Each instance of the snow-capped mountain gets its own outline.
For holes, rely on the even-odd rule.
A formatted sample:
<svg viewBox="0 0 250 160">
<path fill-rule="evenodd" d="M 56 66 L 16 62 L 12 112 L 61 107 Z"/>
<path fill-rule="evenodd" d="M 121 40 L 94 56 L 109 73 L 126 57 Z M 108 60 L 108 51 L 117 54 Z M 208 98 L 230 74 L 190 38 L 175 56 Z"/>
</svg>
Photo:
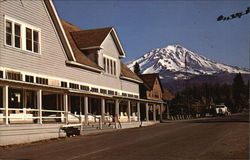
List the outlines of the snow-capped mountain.
<svg viewBox="0 0 250 160">
<path fill-rule="evenodd" d="M 159 73 L 162 80 L 174 80 L 189 79 L 195 76 L 200 75 L 211 75 L 221 73 L 243 73 L 249 74 L 249 70 L 245 69 L 216 62 L 205 57 L 199 54 L 193 52 L 179 45 L 168 45 L 168 47 L 155 49 L 149 52 L 137 59 L 126 63 L 128 67 L 132 70 L 134 65 L 136 62 L 140 65 L 141 73 L 145 74 L 148 73 Z"/>
</svg>

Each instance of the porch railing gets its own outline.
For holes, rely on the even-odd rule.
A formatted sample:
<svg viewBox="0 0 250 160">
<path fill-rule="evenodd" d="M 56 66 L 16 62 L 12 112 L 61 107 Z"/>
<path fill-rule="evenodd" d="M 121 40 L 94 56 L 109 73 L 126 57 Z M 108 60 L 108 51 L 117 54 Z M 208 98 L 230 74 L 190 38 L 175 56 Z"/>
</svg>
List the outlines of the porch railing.
<svg viewBox="0 0 250 160">
<path fill-rule="evenodd" d="M 8 108 L 8 116 L 6 116 L 5 109 L 6 108 L 0 108 L 0 124 L 4 123 L 6 120 L 7 118 L 9 123 L 35 123 L 42 120 L 44 122 L 52 121 L 55 122 L 62 122 L 67 117 L 61 115 L 65 113 L 65 111 L 57 110 L 49 110 L 43 109 L 40 111 L 39 109 L 25 108 Z"/>
</svg>

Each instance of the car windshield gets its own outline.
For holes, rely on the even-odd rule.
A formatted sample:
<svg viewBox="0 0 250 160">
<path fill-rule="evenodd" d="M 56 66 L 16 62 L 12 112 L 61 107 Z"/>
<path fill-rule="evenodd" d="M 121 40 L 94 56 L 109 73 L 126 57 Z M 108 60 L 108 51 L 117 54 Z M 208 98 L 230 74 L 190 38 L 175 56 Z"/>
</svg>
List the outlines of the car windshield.
<svg viewBox="0 0 250 160">
<path fill-rule="evenodd" d="M 224 108 L 226 106 L 221 105 L 220 106 L 216 106 L 216 108 Z"/>
</svg>

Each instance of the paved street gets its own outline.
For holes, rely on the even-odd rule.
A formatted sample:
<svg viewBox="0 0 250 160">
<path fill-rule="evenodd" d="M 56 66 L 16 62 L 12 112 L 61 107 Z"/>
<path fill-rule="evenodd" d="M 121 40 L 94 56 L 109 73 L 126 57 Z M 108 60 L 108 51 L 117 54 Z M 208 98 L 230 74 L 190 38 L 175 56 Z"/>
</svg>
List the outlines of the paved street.
<svg viewBox="0 0 250 160">
<path fill-rule="evenodd" d="M 96 160 L 100 159 L 105 160 L 161 160 L 172 159 L 176 160 L 191 159 L 205 159 L 209 160 L 218 159 L 249 159 L 249 123 L 247 115 L 234 115 L 229 117 L 204 119 L 200 120 L 182 121 L 168 122 L 148 127 L 120 130 L 104 133 L 97 135 L 82 136 L 29 144 L 5 148 L 0 148 L 0 160 L 4 159 L 27 160 L 39 159 L 43 160 L 47 159 L 60 160 Z"/>
</svg>

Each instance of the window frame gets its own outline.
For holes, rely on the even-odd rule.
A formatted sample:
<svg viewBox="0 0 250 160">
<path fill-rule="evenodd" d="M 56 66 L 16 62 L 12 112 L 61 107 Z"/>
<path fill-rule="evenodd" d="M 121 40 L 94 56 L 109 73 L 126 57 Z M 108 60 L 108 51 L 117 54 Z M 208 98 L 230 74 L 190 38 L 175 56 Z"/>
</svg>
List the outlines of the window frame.
<svg viewBox="0 0 250 160">
<path fill-rule="evenodd" d="M 10 17 L 6 15 L 4 15 L 4 45 L 15 49 L 19 49 L 28 53 L 32 53 L 33 55 L 37 55 L 41 54 L 41 38 L 42 32 L 41 34 L 41 29 L 32 25 L 26 23 L 18 20 L 14 18 Z M 26 44 L 26 28 L 28 28 L 32 30 L 32 51 L 28 50 L 27 51 Z M 11 40 L 11 45 L 7 44 L 7 33 L 6 29 L 7 25 L 7 22 L 11 22 L 12 29 Z M 15 25 L 19 25 L 20 27 L 20 41 L 19 39 L 20 44 L 20 48 L 18 47 L 16 47 L 15 40 L 17 36 L 15 33 Z M 33 37 L 34 31 L 38 32 L 38 52 L 35 52 L 34 49 L 34 41 Z"/>
<path fill-rule="evenodd" d="M 13 26 L 15 27 L 13 29 L 14 29 L 13 33 L 14 31 L 13 38 L 14 36 L 13 41 L 14 42 L 13 45 L 16 49 L 17 48 L 21 49 L 22 45 L 22 29 L 21 31 L 22 25 L 16 22 L 14 22 Z M 19 33 L 20 31 L 20 35 L 16 35 L 16 27 L 15 26 L 17 25 L 21 28 L 20 29 Z M 19 37 L 19 47 L 16 46 L 16 37 Z"/>
<path fill-rule="evenodd" d="M 113 58 L 115 57 L 109 57 L 111 56 L 104 55 L 103 58 L 103 62 L 106 62 L 102 64 L 104 65 L 104 73 L 111 76 L 115 76 L 116 78 L 117 74 L 117 59 Z"/>
</svg>

